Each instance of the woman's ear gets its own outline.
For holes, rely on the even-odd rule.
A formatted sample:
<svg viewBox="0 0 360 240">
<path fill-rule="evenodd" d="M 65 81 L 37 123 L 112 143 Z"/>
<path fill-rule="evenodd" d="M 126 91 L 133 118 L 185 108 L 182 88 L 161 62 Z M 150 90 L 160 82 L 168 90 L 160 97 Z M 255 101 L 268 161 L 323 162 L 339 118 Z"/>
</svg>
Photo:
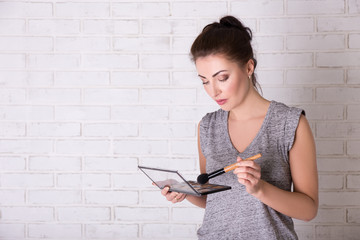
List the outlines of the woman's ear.
<svg viewBox="0 0 360 240">
<path fill-rule="evenodd" d="M 254 73 L 255 64 L 253 59 L 250 59 L 247 63 L 246 67 L 247 75 L 250 76 Z"/>
</svg>

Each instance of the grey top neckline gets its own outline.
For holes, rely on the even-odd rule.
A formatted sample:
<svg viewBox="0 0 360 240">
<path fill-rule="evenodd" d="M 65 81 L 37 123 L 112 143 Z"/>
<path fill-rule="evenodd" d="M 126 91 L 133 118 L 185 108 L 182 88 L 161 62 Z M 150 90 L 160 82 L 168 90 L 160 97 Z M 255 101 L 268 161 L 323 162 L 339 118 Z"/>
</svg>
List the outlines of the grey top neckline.
<svg viewBox="0 0 360 240">
<path fill-rule="evenodd" d="M 252 145 L 256 144 L 257 139 L 260 137 L 266 128 L 266 125 L 267 127 L 271 115 L 271 111 L 273 107 L 274 103 L 274 101 L 271 101 L 266 113 L 266 114 L 261 126 L 253 140 L 249 143 L 244 150 L 245 151 L 239 151 L 234 145 L 231 139 L 229 129 L 229 116 L 230 112 L 228 110 L 226 113 L 226 122 L 225 120 L 226 127 L 225 125 L 226 133 L 226 138 L 227 144 L 231 145 L 231 146 L 238 154 L 242 154 L 246 153 L 248 149 L 250 149 Z"/>
</svg>

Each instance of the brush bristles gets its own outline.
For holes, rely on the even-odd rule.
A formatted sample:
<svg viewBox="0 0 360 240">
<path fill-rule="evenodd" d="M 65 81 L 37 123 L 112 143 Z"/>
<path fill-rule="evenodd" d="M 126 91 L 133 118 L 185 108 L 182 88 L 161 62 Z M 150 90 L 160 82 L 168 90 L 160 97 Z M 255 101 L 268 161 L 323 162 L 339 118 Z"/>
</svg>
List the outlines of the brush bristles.
<svg viewBox="0 0 360 240">
<path fill-rule="evenodd" d="M 198 176 L 197 181 L 198 183 L 203 184 L 207 183 L 209 179 L 208 176 L 208 174 L 204 173 L 206 174 L 202 174 Z"/>
</svg>

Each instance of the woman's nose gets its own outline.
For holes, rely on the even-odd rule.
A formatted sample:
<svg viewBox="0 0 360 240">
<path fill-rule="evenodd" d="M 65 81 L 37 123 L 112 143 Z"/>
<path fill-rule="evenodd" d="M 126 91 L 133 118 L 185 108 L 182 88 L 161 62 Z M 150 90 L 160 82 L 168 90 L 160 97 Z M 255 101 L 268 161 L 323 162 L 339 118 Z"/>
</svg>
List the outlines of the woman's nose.
<svg viewBox="0 0 360 240">
<path fill-rule="evenodd" d="M 214 98 L 216 98 L 221 92 L 221 91 L 217 85 L 218 84 L 212 84 L 211 89 L 211 91 L 210 96 Z"/>
</svg>

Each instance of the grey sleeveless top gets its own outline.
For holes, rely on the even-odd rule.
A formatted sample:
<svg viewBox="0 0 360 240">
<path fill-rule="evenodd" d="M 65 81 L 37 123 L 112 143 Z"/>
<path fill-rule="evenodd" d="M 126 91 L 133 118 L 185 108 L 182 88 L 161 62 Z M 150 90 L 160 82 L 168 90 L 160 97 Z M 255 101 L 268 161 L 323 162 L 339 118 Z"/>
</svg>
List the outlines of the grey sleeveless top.
<svg viewBox="0 0 360 240">
<path fill-rule="evenodd" d="M 255 160 L 261 167 L 261 178 L 269 183 L 287 191 L 291 191 L 292 180 L 289 165 L 288 153 L 292 146 L 301 113 L 305 114 L 303 110 L 272 101 L 267 111 L 265 118 L 259 131 L 248 147 L 242 153 L 238 152 L 232 144 L 228 131 L 228 112 L 220 109 L 203 117 L 200 123 L 200 143 L 201 149 L 206 159 L 206 171 L 209 173 L 236 162 L 236 157 L 246 158 L 261 153 L 262 157 Z M 236 177 L 231 171 L 211 179 L 210 183 L 232 186 L 230 190 L 208 195 L 203 223 L 198 232 L 198 238 L 202 240 L 221 240 L 226 239 L 230 240 L 251 239 L 277 239 L 298 239 L 294 229 L 294 225 L 291 218 L 274 210 L 261 202 L 256 198 L 246 192 L 245 187 L 238 182 Z"/>
</svg>

